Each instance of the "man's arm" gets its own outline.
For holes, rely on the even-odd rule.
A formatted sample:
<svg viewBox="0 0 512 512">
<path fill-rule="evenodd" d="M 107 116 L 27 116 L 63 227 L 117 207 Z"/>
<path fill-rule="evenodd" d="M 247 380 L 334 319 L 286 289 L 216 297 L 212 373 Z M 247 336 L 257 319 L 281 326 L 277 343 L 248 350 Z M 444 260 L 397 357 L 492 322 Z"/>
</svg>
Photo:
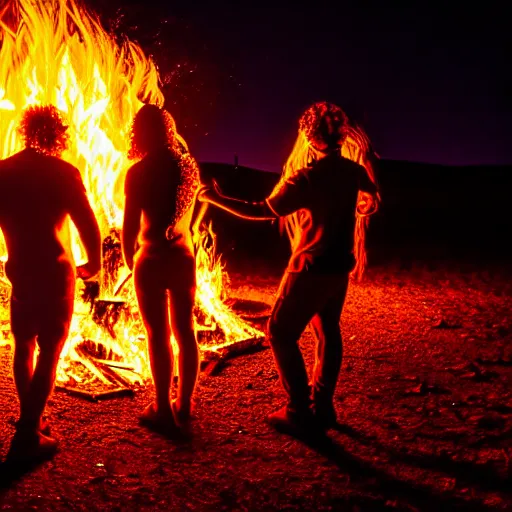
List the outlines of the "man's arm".
<svg viewBox="0 0 512 512">
<path fill-rule="evenodd" d="M 227 197 L 223 195 L 216 185 L 214 189 L 208 188 L 203 189 L 199 195 L 199 200 L 209 202 L 233 214 L 246 219 L 253 220 L 272 220 L 278 217 L 289 215 L 303 208 L 307 208 L 309 204 L 310 186 L 307 174 L 306 169 L 283 181 L 280 181 L 268 198 L 264 201 L 258 202 L 249 202 Z"/>
<path fill-rule="evenodd" d="M 123 226 L 121 238 L 122 242 L 122 248 L 125 262 L 129 269 L 133 271 L 133 263 L 136 247 L 137 237 L 140 229 L 141 209 L 136 200 L 135 194 L 131 185 L 130 174 L 128 174 L 126 179 L 125 194 L 125 204 Z"/>
<path fill-rule="evenodd" d="M 359 188 L 360 194 L 357 206 L 357 213 L 362 216 L 368 216 L 376 213 L 380 205 L 380 196 L 378 186 L 372 181 L 363 167 L 361 167 L 359 175 Z"/>
<path fill-rule="evenodd" d="M 278 216 L 271 210 L 266 201 L 258 202 L 249 202 L 225 196 L 219 193 L 218 189 L 214 189 L 205 187 L 200 192 L 198 196 L 198 200 L 204 202 L 212 204 L 236 216 L 249 220 L 272 220 Z"/>
<path fill-rule="evenodd" d="M 83 182 L 79 172 L 76 168 L 73 178 L 73 184 L 69 198 L 69 214 L 73 222 L 76 227 L 87 254 L 88 262 L 78 268 L 78 276 L 84 279 L 89 279 L 98 273 L 101 268 L 101 236 L 97 220 L 89 202 Z"/>
</svg>

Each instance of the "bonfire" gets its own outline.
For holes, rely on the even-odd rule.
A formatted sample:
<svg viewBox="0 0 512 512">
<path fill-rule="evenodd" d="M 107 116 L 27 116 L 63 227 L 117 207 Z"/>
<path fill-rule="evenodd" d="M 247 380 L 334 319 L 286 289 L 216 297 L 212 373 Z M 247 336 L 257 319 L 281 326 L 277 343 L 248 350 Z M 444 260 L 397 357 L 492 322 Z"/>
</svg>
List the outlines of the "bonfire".
<svg viewBox="0 0 512 512">
<path fill-rule="evenodd" d="M 122 223 L 124 178 L 129 165 L 127 154 L 131 121 L 144 102 L 163 106 L 164 98 L 159 86 L 159 74 L 154 63 L 139 46 L 128 40 L 120 42 L 105 30 L 93 14 L 73 0 L 13 0 L 5 3 L 0 12 L 0 158 L 5 158 L 22 149 L 22 142 L 17 130 L 22 111 L 30 105 L 54 104 L 65 114 L 70 125 L 71 143 L 63 157 L 79 169 L 101 228 L 103 239 L 103 268 L 98 281 L 77 285 L 77 297 L 71 330 L 59 365 L 58 384 L 74 390 L 100 389 L 104 392 L 145 384 L 150 375 L 143 327 L 137 308 L 131 277 L 122 259 L 119 234 Z M 231 348 L 245 346 L 251 340 L 261 340 L 262 332 L 243 321 L 226 304 L 228 277 L 215 248 L 215 235 L 210 227 L 200 223 L 196 259 L 198 289 L 196 303 L 196 328 L 204 359 L 223 357 Z M 9 328 L 8 308 L 9 284 L 2 269 L 7 258 L 4 241 L 0 233 L 0 318 L 2 333 L 0 344 L 12 344 Z M 70 225 L 74 254 L 78 265 L 85 256 L 74 227 Z"/>
</svg>

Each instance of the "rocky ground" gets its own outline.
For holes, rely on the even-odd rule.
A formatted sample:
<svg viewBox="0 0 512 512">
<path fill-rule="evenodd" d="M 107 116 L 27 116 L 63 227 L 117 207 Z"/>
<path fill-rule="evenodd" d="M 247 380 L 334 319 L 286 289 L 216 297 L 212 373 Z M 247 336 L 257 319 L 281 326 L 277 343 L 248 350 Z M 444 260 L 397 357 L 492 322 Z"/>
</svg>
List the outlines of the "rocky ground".
<svg viewBox="0 0 512 512">
<path fill-rule="evenodd" d="M 351 285 L 343 315 L 344 361 L 336 402 L 340 425 L 327 439 L 308 444 L 273 431 L 264 421 L 267 414 L 281 405 L 284 397 L 269 349 L 234 359 L 216 375 L 201 374 L 193 442 L 181 443 L 166 440 L 137 426 L 137 414 L 151 398 L 151 388 L 137 392 L 134 397 L 92 403 L 56 391 L 50 406 L 54 434 L 61 439 L 61 451 L 53 460 L 16 479 L 4 466 L 1 476 L 0 505 L 1 510 L 366 510 L 504 510 L 512 506 L 511 490 L 512 400 L 510 381 L 512 370 L 512 269 L 502 266 L 483 271 L 471 266 L 430 265 L 404 269 L 397 266 L 371 269 L 365 282 Z M 270 303 L 278 283 L 278 274 L 256 266 L 232 272 L 232 297 Z M 17 408 L 10 367 L 11 350 L 0 348 L 0 401 L 3 414 L 0 424 L 0 458 L 5 457 Z M 313 336 L 309 329 L 300 340 L 310 363 L 312 359 Z"/>
</svg>

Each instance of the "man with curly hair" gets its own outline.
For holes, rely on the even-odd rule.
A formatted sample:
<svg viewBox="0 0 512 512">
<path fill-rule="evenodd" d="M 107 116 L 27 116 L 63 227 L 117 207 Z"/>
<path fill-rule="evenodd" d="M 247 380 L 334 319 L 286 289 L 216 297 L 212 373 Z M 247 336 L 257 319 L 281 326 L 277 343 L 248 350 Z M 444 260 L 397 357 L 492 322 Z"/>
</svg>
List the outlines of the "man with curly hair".
<svg viewBox="0 0 512 512">
<path fill-rule="evenodd" d="M 193 313 L 196 287 L 196 271 L 191 229 L 196 194 L 199 184 L 199 168 L 176 129 L 175 122 L 168 112 L 154 105 L 143 105 L 134 118 L 129 157 L 140 160 L 128 170 L 125 183 L 125 208 L 122 238 L 124 256 L 128 267 L 134 270 L 134 281 L 139 307 L 147 333 L 150 361 L 156 396 L 155 402 L 148 405 L 140 417 L 141 424 L 166 435 L 189 433 L 192 399 L 199 370 L 199 353 L 195 334 Z M 179 386 L 176 401 L 170 404 L 170 393 L 173 371 L 173 357 L 170 337 L 172 332 L 179 347 L 178 365 L 179 369 Z"/>
<path fill-rule="evenodd" d="M 198 197 L 200 201 L 209 202 L 245 219 L 258 220 L 279 218 L 291 241 L 292 254 L 280 287 L 268 326 L 268 335 L 283 385 L 288 395 L 288 405 L 269 416 L 269 422 L 278 429 L 299 433 L 308 433 L 326 430 L 335 425 L 336 419 L 333 398 L 341 366 L 342 354 L 342 342 L 339 322 L 347 290 L 350 274 L 355 268 L 357 259 L 361 262 L 356 225 L 356 215 L 362 219 L 376 210 L 378 194 L 371 168 L 359 164 L 364 162 L 362 156 L 369 152 L 369 145 L 362 131 L 351 125 L 342 109 L 330 103 L 322 102 L 310 106 L 300 119 L 298 138 L 286 164 L 280 181 L 267 199 L 258 203 L 249 203 L 224 196 L 218 188 L 202 188 Z M 310 386 L 303 357 L 298 345 L 301 334 L 310 322 L 317 339 L 316 355 L 312 381 Z M 354 156 L 349 153 L 354 149 L 358 149 L 361 159 Z"/>
<path fill-rule="evenodd" d="M 0 162 L 0 189 L 2 193 L 0 204 L 0 226 L 5 238 L 8 255 L 5 271 L 12 285 L 11 300 L 11 329 L 15 343 L 13 374 L 20 403 L 20 415 L 9 454 L 10 459 L 30 460 L 50 457 L 57 449 L 57 440 L 50 436 L 49 426 L 43 414 L 54 385 L 58 361 L 69 330 L 74 304 L 75 288 L 75 264 L 71 248 L 68 217 L 75 224 L 88 256 L 88 262 L 76 269 L 81 279 L 88 279 L 99 273 L 101 262 L 100 248 L 101 244 L 99 227 L 88 200 L 81 176 L 77 169 L 60 158 L 68 143 L 67 127 L 55 106 L 35 106 L 27 109 L 23 114 L 19 131 L 25 143 L 25 149 Z M 34 354 L 37 344 L 40 353 L 34 366 Z"/>
</svg>

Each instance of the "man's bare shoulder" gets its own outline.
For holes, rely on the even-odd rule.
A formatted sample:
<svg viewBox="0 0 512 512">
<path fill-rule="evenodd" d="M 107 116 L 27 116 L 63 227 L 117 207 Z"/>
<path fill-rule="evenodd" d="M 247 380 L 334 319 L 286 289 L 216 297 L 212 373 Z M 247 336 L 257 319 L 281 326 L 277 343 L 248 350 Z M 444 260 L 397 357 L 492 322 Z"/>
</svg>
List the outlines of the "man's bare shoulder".
<svg viewBox="0 0 512 512">
<path fill-rule="evenodd" d="M 58 157 L 42 154 L 32 150 L 23 150 L 1 161 L 0 162 L 0 170 L 35 170 L 41 168 L 58 170 L 59 172 L 66 173 L 70 175 L 75 175 L 79 172 L 77 168 L 70 163 Z"/>
<path fill-rule="evenodd" d="M 47 159 L 47 162 L 50 167 L 53 167 L 64 173 L 67 173 L 71 175 L 76 176 L 77 173 L 80 174 L 79 170 L 75 166 L 69 162 L 61 158 L 53 156 L 49 156 L 43 155 L 43 157 Z"/>
<path fill-rule="evenodd" d="M 2 160 L 0 160 L 0 171 L 6 171 L 13 168 L 14 167 L 16 167 L 17 163 L 20 159 L 23 153 L 24 152 L 18 152 Z"/>
</svg>

